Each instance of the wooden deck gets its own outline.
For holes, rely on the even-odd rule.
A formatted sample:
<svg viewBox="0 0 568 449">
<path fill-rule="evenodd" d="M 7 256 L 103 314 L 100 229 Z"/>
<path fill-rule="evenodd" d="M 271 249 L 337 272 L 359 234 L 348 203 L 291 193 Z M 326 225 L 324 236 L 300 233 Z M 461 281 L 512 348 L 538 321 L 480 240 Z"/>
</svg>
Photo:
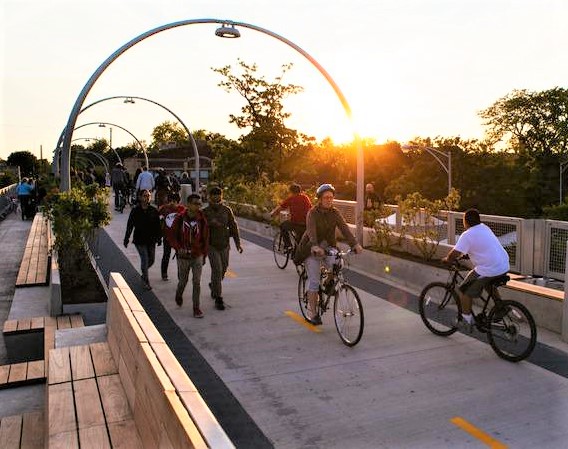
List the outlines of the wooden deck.
<svg viewBox="0 0 568 449">
<path fill-rule="evenodd" d="M 20 415 L 5 417 L 0 419 L 0 448 L 5 449 L 44 449 L 44 411 L 37 411 Z"/>
</svg>

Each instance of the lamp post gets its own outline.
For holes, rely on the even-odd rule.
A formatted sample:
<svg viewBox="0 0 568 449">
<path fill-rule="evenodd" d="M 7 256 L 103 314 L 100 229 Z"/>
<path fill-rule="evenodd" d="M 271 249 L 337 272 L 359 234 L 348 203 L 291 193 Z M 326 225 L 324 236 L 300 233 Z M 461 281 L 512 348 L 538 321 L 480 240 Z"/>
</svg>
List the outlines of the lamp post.
<svg viewBox="0 0 568 449">
<path fill-rule="evenodd" d="M 563 174 L 566 169 L 568 165 L 568 161 L 564 161 L 566 162 L 560 162 L 559 167 L 559 204 L 562 205 L 563 201 Z"/>
<path fill-rule="evenodd" d="M 109 126 L 109 148 L 114 152 L 117 157 L 120 164 L 122 164 L 122 160 L 119 155 L 117 151 L 112 147 L 112 127 Z M 105 128 L 107 126 L 103 123 L 99 123 L 99 127 Z"/>
<path fill-rule="evenodd" d="M 427 152 L 434 157 L 448 175 L 448 196 L 451 192 L 452 186 L 452 160 L 450 151 L 444 152 L 438 149 L 433 148 L 421 145 L 413 144 L 406 144 L 401 146 L 402 150 L 423 150 Z M 446 159 L 446 164 L 439 158 L 444 156 Z"/>
<path fill-rule="evenodd" d="M 109 56 L 93 73 L 81 91 L 71 111 L 67 124 L 65 128 L 70 130 L 74 129 L 76 121 L 86 97 L 97 80 L 108 67 L 113 62 L 125 52 L 138 43 L 160 32 L 187 25 L 202 24 L 215 24 L 222 25 L 214 31 L 216 36 L 227 38 L 240 38 L 240 31 L 235 27 L 241 27 L 257 31 L 275 38 L 292 48 L 306 58 L 324 77 L 330 85 L 339 99 L 350 122 L 352 121 L 352 112 L 346 98 L 339 87 L 325 69 L 310 55 L 300 47 L 289 40 L 269 30 L 247 23 L 228 20 L 212 19 L 191 19 L 170 23 L 154 28 L 139 35 L 125 44 Z M 363 232 L 364 170 L 363 149 L 358 134 L 354 131 L 354 139 L 357 151 L 357 237 L 362 243 Z M 69 167 L 69 153 L 72 134 L 66 132 L 61 151 L 61 190 L 65 191 L 70 187 Z"/>
</svg>

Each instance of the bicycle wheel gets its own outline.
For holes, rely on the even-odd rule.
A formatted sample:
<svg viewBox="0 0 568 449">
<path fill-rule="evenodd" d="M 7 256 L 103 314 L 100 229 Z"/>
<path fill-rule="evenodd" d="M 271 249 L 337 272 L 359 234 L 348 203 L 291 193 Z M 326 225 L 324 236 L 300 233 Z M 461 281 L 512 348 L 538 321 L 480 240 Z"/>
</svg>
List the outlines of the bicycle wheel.
<svg viewBox="0 0 568 449">
<path fill-rule="evenodd" d="M 457 331 L 457 321 L 460 309 L 457 293 L 449 288 L 448 284 L 436 282 L 428 285 L 424 288 L 419 298 L 419 310 L 421 318 L 428 329 L 436 335 L 445 336 L 449 336 Z"/>
<path fill-rule="evenodd" d="M 274 258 L 276 265 L 281 269 L 285 269 L 287 265 L 290 255 L 290 253 L 286 250 L 283 237 L 281 231 L 278 231 L 274 237 L 272 246 Z"/>
<path fill-rule="evenodd" d="M 364 322 L 364 315 L 361 301 L 357 292 L 350 284 L 342 284 L 338 291 L 336 292 L 334 300 L 334 318 L 337 331 L 343 343 L 350 347 L 355 346 L 360 340 L 363 334 Z"/>
<path fill-rule="evenodd" d="M 488 339 L 491 346 L 497 355 L 502 358 L 509 361 L 516 362 L 520 361 L 528 357 L 534 349 L 537 338 L 537 333 L 535 321 L 529 311 L 523 304 L 510 300 L 501 300 L 499 305 L 493 308 L 488 317 Z"/>
<path fill-rule="evenodd" d="M 299 302 L 300 310 L 302 314 L 305 319 L 309 319 L 308 308 L 308 298 L 306 286 L 307 282 L 307 273 L 304 269 L 299 277 L 298 286 L 298 298 Z"/>
</svg>

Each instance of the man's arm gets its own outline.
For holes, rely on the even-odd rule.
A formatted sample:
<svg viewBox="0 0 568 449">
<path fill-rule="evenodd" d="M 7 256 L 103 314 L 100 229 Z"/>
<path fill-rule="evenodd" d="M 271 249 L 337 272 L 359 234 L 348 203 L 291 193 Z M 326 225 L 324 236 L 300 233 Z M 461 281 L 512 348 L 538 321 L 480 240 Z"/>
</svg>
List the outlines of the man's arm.
<svg viewBox="0 0 568 449">
<path fill-rule="evenodd" d="M 242 254 L 243 250 L 240 241 L 239 229 L 235 218 L 231 208 L 227 207 L 228 219 L 229 235 L 233 238 L 238 252 Z"/>
<path fill-rule="evenodd" d="M 460 251 L 455 250 L 455 248 L 454 248 L 449 251 L 449 252 L 442 260 L 442 262 L 451 264 L 452 263 L 463 255 Z"/>
</svg>

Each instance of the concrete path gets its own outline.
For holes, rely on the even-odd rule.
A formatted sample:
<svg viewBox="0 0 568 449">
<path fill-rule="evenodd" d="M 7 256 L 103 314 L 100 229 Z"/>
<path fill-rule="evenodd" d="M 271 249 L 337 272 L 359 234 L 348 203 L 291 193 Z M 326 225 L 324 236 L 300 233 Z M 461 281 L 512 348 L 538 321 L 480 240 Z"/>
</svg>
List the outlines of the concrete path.
<svg viewBox="0 0 568 449">
<path fill-rule="evenodd" d="M 352 349 L 341 344 L 330 315 L 325 316 L 321 332 L 316 333 L 290 318 L 290 312 L 299 313 L 297 298 L 297 277 L 293 267 L 280 271 L 275 265 L 270 251 L 254 243 L 259 237 L 248 235 L 242 256 L 232 250 L 230 271 L 224 282 L 224 295 L 228 308 L 224 311 L 215 310 L 208 291 L 209 267 L 205 267 L 202 280 L 202 308 L 206 318 L 193 319 L 188 287 L 183 308 L 175 306 L 176 264 L 169 265 L 170 282 L 160 281 L 159 257 L 150 274 L 153 292 L 144 292 L 132 266 L 138 269 L 139 259 L 134 247 L 123 248 L 122 243 L 128 210 L 123 214 L 116 213 L 99 240 L 100 268 L 124 270 L 128 279 L 161 331 L 191 377 L 206 373 L 205 380 L 196 382 L 221 423 L 238 447 L 317 448 L 476 448 L 499 443 L 512 448 L 564 448 L 568 439 L 568 378 L 528 362 L 513 364 L 499 359 L 486 343 L 459 333 L 447 338 L 436 337 L 424 327 L 418 315 L 405 307 L 411 300 L 410 295 L 399 289 L 382 284 L 375 294 L 359 289 L 365 310 L 365 331 L 361 343 Z M 238 435 L 232 415 L 251 418 L 261 431 Z M 229 397 L 231 403 L 241 411 L 223 413 L 222 397 Z M 562 364 L 566 359 L 565 345 L 559 344 L 554 354 Z"/>
</svg>

